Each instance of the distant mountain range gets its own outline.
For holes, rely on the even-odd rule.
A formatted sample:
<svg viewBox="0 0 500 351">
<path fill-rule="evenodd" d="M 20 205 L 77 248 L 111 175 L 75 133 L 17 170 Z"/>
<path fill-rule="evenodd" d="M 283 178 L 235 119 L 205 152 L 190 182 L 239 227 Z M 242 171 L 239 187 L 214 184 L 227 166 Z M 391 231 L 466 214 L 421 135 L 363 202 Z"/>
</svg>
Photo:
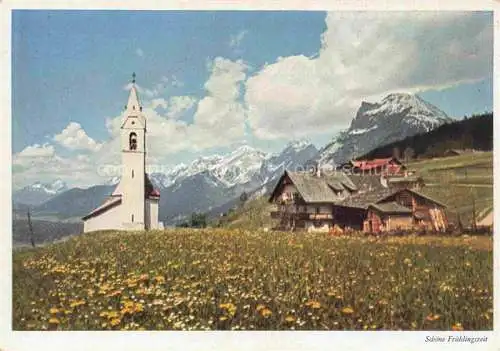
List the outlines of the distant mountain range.
<svg viewBox="0 0 500 351">
<path fill-rule="evenodd" d="M 14 202 L 27 205 L 39 205 L 57 195 L 69 189 L 68 188 L 65 182 L 59 179 L 58 179 L 51 183 L 45 183 L 37 182 L 31 185 L 25 187 L 15 192 L 14 193 Z"/>
<path fill-rule="evenodd" d="M 349 128 L 335 136 L 329 144 L 319 150 L 311 143 L 304 141 L 290 142 L 281 152 L 269 154 L 248 146 L 243 146 L 226 155 L 215 155 L 199 158 L 189 164 L 179 164 L 166 173 L 154 173 L 149 175 L 152 182 L 161 192 L 160 205 L 160 219 L 169 224 L 178 223 L 194 212 L 207 212 L 215 215 L 234 206 L 243 192 L 255 196 L 269 192 L 285 169 L 302 169 L 308 164 L 336 164 L 364 154 L 377 147 L 420 133 L 429 131 L 452 121 L 445 113 L 417 96 L 408 94 L 390 94 L 378 103 L 362 103 Z M 52 216 L 61 219 L 73 218 L 78 219 L 99 205 L 113 190 L 120 178 L 115 177 L 103 185 L 98 185 L 85 189 L 74 188 L 69 190 L 63 182 L 57 181 L 51 184 L 36 183 L 12 194 L 16 209 L 31 204 L 35 216 L 47 217 Z"/>
<path fill-rule="evenodd" d="M 180 164 L 167 173 L 153 173 L 148 176 L 155 187 L 161 191 L 160 206 L 160 219 L 168 223 L 175 223 L 182 220 L 193 212 L 207 212 L 214 208 L 221 206 L 239 197 L 244 192 L 250 193 L 260 186 L 277 178 L 286 169 L 292 169 L 302 165 L 316 156 L 318 151 L 313 144 L 303 141 L 297 141 L 288 144 L 281 152 L 274 154 L 268 154 L 248 146 L 243 146 L 226 155 L 217 155 L 206 157 L 200 157 L 188 165 Z M 30 203 L 34 216 L 41 217 L 53 217 L 59 219 L 77 218 L 84 215 L 102 203 L 106 197 L 110 195 L 119 181 L 119 177 L 109 180 L 106 185 L 97 185 L 86 189 L 76 188 L 54 193 L 44 192 L 46 201 L 39 203 Z M 22 200 L 28 198 L 24 195 L 32 190 L 33 185 L 13 194 L 15 207 L 24 209 Z"/>
</svg>

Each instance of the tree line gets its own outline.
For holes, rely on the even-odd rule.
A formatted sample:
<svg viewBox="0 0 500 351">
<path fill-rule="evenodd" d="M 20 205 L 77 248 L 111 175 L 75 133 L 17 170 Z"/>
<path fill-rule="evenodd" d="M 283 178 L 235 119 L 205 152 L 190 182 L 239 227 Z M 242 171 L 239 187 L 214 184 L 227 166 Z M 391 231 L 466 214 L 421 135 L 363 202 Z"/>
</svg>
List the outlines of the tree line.
<svg viewBox="0 0 500 351">
<path fill-rule="evenodd" d="M 478 115 L 466 116 L 461 120 L 454 122 L 444 124 L 437 128 L 429 132 L 415 135 L 402 140 L 390 143 L 374 149 L 358 158 L 359 159 L 368 159 L 389 157 L 394 156 L 407 161 L 416 158 L 423 158 L 443 156 L 446 151 L 450 149 L 473 149 L 481 151 L 491 151 L 493 148 L 493 114 L 490 112 Z"/>
</svg>

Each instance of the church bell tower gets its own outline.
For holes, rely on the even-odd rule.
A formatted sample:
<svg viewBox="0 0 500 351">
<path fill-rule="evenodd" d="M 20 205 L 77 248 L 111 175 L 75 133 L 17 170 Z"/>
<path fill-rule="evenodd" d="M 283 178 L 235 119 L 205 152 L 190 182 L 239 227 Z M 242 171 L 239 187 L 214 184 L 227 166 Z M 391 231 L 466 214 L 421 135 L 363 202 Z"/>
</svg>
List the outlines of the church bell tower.
<svg viewBox="0 0 500 351">
<path fill-rule="evenodd" d="M 123 227 L 129 229 L 144 230 L 146 221 L 145 190 L 145 171 L 146 149 L 146 119 L 142 111 L 142 107 L 138 97 L 135 81 L 135 74 L 134 72 L 128 101 L 125 110 L 125 118 L 121 127 L 122 165 L 122 197 L 121 214 L 123 221 Z"/>
</svg>

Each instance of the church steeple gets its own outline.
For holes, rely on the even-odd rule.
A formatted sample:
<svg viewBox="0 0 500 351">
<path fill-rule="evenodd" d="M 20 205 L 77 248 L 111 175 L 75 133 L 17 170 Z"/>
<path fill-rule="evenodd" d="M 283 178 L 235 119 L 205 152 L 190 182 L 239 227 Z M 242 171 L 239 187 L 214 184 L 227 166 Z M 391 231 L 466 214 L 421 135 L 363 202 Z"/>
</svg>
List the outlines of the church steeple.
<svg viewBox="0 0 500 351">
<path fill-rule="evenodd" d="M 122 179 L 120 183 L 122 194 L 122 218 L 124 227 L 129 228 L 144 229 L 146 225 L 145 200 L 145 174 L 146 144 L 146 119 L 142 111 L 135 81 L 135 72 L 132 77 L 130 92 L 125 113 L 125 118 L 121 128 L 122 160 Z"/>
<path fill-rule="evenodd" d="M 138 111 L 142 111 L 142 106 L 140 103 L 140 99 L 139 101 L 136 85 L 136 76 L 135 71 L 132 75 L 132 82 L 131 80 L 132 85 L 126 107 L 126 109 L 128 113 L 132 113 Z"/>
</svg>

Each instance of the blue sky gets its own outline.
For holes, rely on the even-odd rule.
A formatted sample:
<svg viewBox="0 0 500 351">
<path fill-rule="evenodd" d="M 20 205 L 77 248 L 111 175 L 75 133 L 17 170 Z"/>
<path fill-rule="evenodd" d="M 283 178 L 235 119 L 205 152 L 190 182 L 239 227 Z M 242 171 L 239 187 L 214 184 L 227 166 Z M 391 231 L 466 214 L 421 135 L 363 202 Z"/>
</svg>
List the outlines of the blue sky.
<svg viewBox="0 0 500 351">
<path fill-rule="evenodd" d="M 119 162 L 116 126 L 127 98 L 126 86 L 133 72 L 137 72 L 137 82 L 151 129 L 150 162 L 172 165 L 216 152 L 227 152 L 243 142 L 267 151 L 277 151 L 291 140 L 305 138 L 320 146 L 348 125 L 362 100 L 375 101 L 389 92 L 408 91 L 417 93 L 453 117 L 492 110 L 492 51 L 493 25 L 491 13 L 408 13 L 402 14 L 362 13 L 216 11 L 14 11 L 12 21 L 12 61 L 14 185 L 21 186 L 36 180 L 48 181 L 59 178 L 77 186 L 99 182 L 95 175 L 95 164 Z"/>
</svg>

